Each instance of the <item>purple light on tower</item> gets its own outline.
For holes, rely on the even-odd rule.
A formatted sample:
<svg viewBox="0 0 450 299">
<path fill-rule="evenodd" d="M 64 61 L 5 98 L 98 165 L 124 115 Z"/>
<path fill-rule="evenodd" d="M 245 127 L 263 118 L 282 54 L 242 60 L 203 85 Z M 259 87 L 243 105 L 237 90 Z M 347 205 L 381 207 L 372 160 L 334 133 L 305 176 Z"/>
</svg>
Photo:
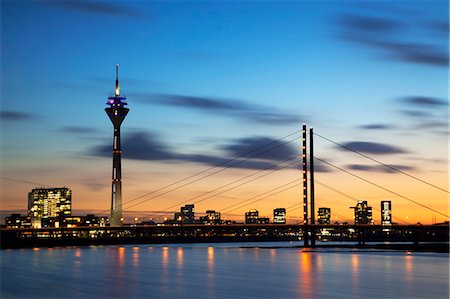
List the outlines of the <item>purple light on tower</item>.
<svg viewBox="0 0 450 299">
<path fill-rule="evenodd" d="M 107 103 L 105 103 L 111 107 L 105 108 L 105 110 L 111 121 L 114 128 L 113 151 L 113 160 L 112 183 L 111 211 L 110 216 L 110 226 L 122 226 L 122 195 L 121 172 L 121 155 L 122 153 L 120 143 L 120 127 L 127 114 L 130 109 L 123 107 L 129 104 L 126 101 L 126 97 L 120 95 L 120 90 L 118 78 L 118 65 L 116 65 L 116 79 L 115 94 L 113 97 L 109 97 Z"/>
</svg>

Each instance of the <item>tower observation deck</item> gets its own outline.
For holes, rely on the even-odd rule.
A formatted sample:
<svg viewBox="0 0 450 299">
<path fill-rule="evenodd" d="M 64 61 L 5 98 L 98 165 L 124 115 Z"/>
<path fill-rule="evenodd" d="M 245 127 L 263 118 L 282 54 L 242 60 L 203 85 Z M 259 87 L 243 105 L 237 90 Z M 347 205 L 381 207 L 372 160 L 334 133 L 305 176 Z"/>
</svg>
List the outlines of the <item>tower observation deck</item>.
<svg viewBox="0 0 450 299">
<path fill-rule="evenodd" d="M 110 107 L 104 108 L 114 127 L 113 150 L 112 189 L 110 223 L 111 226 L 121 226 L 123 221 L 122 214 L 122 195 L 121 172 L 121 155 L 122 153 L 121 148 L 120 127 L 129 110 L 125 106 L 129 104 L 126 101 L 126 97 L 120 95 L 120 90 L 118 76 L 118 65 L 116 65 L 116 78 L 115 95 L 108 98 L 108 102 L 106 104 Z"/>
</svg>

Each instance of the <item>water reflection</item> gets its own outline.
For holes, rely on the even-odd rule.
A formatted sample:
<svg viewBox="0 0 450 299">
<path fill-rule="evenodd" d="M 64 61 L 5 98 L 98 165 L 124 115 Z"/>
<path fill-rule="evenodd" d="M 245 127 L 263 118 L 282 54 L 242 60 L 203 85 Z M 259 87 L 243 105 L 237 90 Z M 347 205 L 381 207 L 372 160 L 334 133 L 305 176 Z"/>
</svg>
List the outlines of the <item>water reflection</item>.
<svg viewBox="0 0 450 299">
<path fill-rule="evenodd" d="M 69 248 L 49 250 L 42 248 L 38 250 L 6 250 L 2 252 L 2 271 L 9 274 L 1 277 L 0 297 L 33 298 L 33 294 L 49 298 L 150 298 L 237 298 L 248 297 L 271 298 L 337 298 L 341 299 L 378 298 L 382 294 L 387 298 L 448 298 L 448 257 L 436 254 L 361 252 L 309 252 L 296 249 L 246 249 L 237 247 L 198 245 L 140 246 L 108 246 L 92 248 Z M 65 278 L 50 288 L 46 287 L 49 281 L 57 280 L 60 276 Z M 28 273 L 32 279 L 24 281 L 22 273 Z"/>
<path fill-rule="evenodd" d="M 126 251 L 125 247 L 119 247 L 118 250 L 118 265 L 122 268 L 124 266 L 125 262 L 125 249 Z"/>
<path fill-rule="evenodd" d="M 134 248 L 133 246 L 133 267 L 138 268 L 139 264 L 139 247 L 135 246 Z"/>
<path fill-rule="evenodd" d="M 313 298 L 312 279 L 312 270 L 311 257 L 312 253 L 306 252 L 300 252 L 299 263 L 300 280 L 299 287 L 300 297 L 311 298 Z"/>
<path fill-rule="evenodd" d="M 161 262 L 162 262 L 163 270 L 167 270 L 169 263 L 169 248 L 166 246 L 165 246 L 161 248 L 162 257 Z"/>
<path fill-rule="evenodd" d="M 207 254 L 207 259 L 209 268 L 209 272 L 213 272 L 214 268 L 214 247 L 208 247 Z"/>
<path fill-rule="evenodd" d="M 414 271 L 413 266 L 413 256 L 408 252 L 405 256 L 405 277 L 408 284 L 410 284 L 412 283 Z"/>
<path fill-rule="evenodd" d="M 361 294 L 359 293 L 360 287 L 359 288 L 360 281 L 360 267 L 359 254 L 352 254 L 351 259 L 351 270 L 352 284 L 351 288 L 352 292 L 356 292 L 356 294 L 357 296 Z"/>
<path fill-rule="evenodd" d="M 177 254 L 177 267 L 180 269 L 184 268 L 183 267 L 183 249 L 182 247 L 178 247 Z"/>
<path fill-rule="evenodd" d="M 272 265 L 276 264 L 276 249 L 270 249 L 270 260 Z"/>
</svg>

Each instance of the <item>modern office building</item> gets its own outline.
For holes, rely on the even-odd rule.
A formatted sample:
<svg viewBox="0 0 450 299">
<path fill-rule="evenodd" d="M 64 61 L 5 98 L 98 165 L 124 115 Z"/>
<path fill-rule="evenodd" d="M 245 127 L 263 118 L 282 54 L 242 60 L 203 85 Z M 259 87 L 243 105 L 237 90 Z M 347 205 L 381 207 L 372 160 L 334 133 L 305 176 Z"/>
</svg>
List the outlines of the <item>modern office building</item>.
<svg viewBox="0 0 450 299">
<path fill-rule="evenodd" d="M 318 209 L 318 224 L 330 224 L 331 222 L 331 210 L 330 208 L 322 207 Z"/>
<path fill-rule="evenodd" d="M 277 208 L 273 210 L 273 223 L 276 224 L 285 224 L 286 222 L 286 209 L 284 208 Z"/>
<path fill-rule="evenodd" d="M 367 201 L 365 201 L 359 200 L 356 206 L 354 207 L 349 207 L 353 209 L 354 209 L 354 223 L 357 224 L 373 224 L 372 213 L 372 207 L 369 207 Z"/>
<path fill-rule="evenodd" d="M 191 224 L 195 222 L 195 217 L 194 204 L 188 204 L 190 205 L 186 205 L 180 208 L 180 212 L 175 213 L 174 219 L 176 222 L 183 223 Z"/>
<path fill-rule="evenodd" d="M 258 219 L 259 213 L 256 209 L 253 209 L 245 213 L 245 224 L 256 224 L 258 223 Z"/>
<path fill-rule="evenodd" d="M 28 215 L 30 216 L 33 228 L 38 228 L 42 227 L 42 219 L 53 217 L 62 217 L 71 215 L 72 199 L 72 191 L 65 187 L 61 188 L 34 188 L 28 195 Z"/>
<path fill-rule="evenodd" d="M 110 105 L 105 110 L 111 121 L 114 129 L 113 140 L 113 148 L 112 153 L 113 155 L 112 188 L 110 222 L 110 226 L 121 226 L 123 221 L 122 214 L 122 195 L 121 172 L 121 155 L 122 153 L 121 148 L 120 127 L 129 110 L 125 106 L 129 104 L 126 101 L 126 97 L 120 95 L 120 90 L 118 78 L 118 65 L 116 65 L 116 78 L 115 95 L 108 98 L 107 105 Z"/>
<path fill-rule="evenodd" d="M 200 217 L 200 222 L 206 224 L 220 224 L 221 222 L 221 216 L 220 212 L 216 212 L 215 210 L 207 210 L 206 213 L 206 215 L 202 217 Z"/>
<path fill-rule="evenodd" d="M 388 226 L 392 225 L 392 208 L 391 201 L 381 201 L 381 224 L 384 226 Z"/>
</svg>

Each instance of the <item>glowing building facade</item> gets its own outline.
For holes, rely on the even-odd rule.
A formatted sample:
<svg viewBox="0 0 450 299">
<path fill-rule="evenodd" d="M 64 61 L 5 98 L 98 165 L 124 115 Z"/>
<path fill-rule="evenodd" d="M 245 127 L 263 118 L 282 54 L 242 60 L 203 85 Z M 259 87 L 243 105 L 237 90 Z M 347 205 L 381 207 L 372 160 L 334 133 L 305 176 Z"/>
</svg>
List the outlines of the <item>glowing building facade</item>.
<svg viewBox="0 0 450 299">
<path fill-rule="evenodd" d="M 372 213 L 372 207 L 369 207 L 367 201 L 365 201 L 359 200 L 356 206 L 350 208 L 354 209 L 354 223 L 357 224 L 373 224 Z"/>
<path fill-rule="evenodd" d="M 331 210 L 330 208 L 322 207 L 318 209 L 318 223 L 321 224 L 330 224 L 331 222 Z"/>
<path fill-rule="evenodd" d="M 284 208 L 275 208 L 273 212 L 273 223 L 276 224 L 285 224 L 286 222 L 286 209 Z"/>
<path fill-rule="evenodd" d="M 111 120 L 114 129 L 113 140 L 113 152 L 112 150 L 113 158 L 112 185 L 111 207 L 110 220 L 110 226 L 121 226 L 123 221 L 122 214 L 122 193 L 121 170 L 121 155 L 122 153 L 121 148 L 120 127 L 129 110 L 125 106 L 129 104 L 126 101 L 126 97 L 120 95 L 120 90 L 118 78 L 118 65 L 116 65 L 116 80 L 115 95 L 108 98 L 108 102 L 106 104 L 110 106 L 104 109 Z"/>
<path fill-rule="evenodd" d="M 72 201 L 72 191 L 65 187 L 61 188 L 37 188 L 28 193 L 28 215 L 30 216 L 33 229 L 34 228 L 42 228 L 42 221 L 48 218 L 54 217 L 67 216 L 71 215 Z"/>
<path fill-rule="evenodd" d="M 221 213 L 214 210 L 207 210 L 206 213 L 206 215 L 202 217 L 200 217 L 200 222 L 206 224 L 220 224 L 221 222 Z"/>
<path fill-rule="evenodd" d="M 175 213 L 174 220 L 178 222 L 189 224 L 191 224 L 195 222 L 195 209 L 194 204 L 189 204 L 180 208 L 180 212 Z"/>
<path fill-rule="evenodd" d="M 392 208 L 391 201 L 381 201 L 381 224 L 384 226 L 388 226 L 392 225 Z"/>
<path fill-rule="evenodd" d="M 254 224 L 258 223 L 259 212 L 255 209 L 253 209 L 245 213 L 245 224 Z"/>
</svg>

